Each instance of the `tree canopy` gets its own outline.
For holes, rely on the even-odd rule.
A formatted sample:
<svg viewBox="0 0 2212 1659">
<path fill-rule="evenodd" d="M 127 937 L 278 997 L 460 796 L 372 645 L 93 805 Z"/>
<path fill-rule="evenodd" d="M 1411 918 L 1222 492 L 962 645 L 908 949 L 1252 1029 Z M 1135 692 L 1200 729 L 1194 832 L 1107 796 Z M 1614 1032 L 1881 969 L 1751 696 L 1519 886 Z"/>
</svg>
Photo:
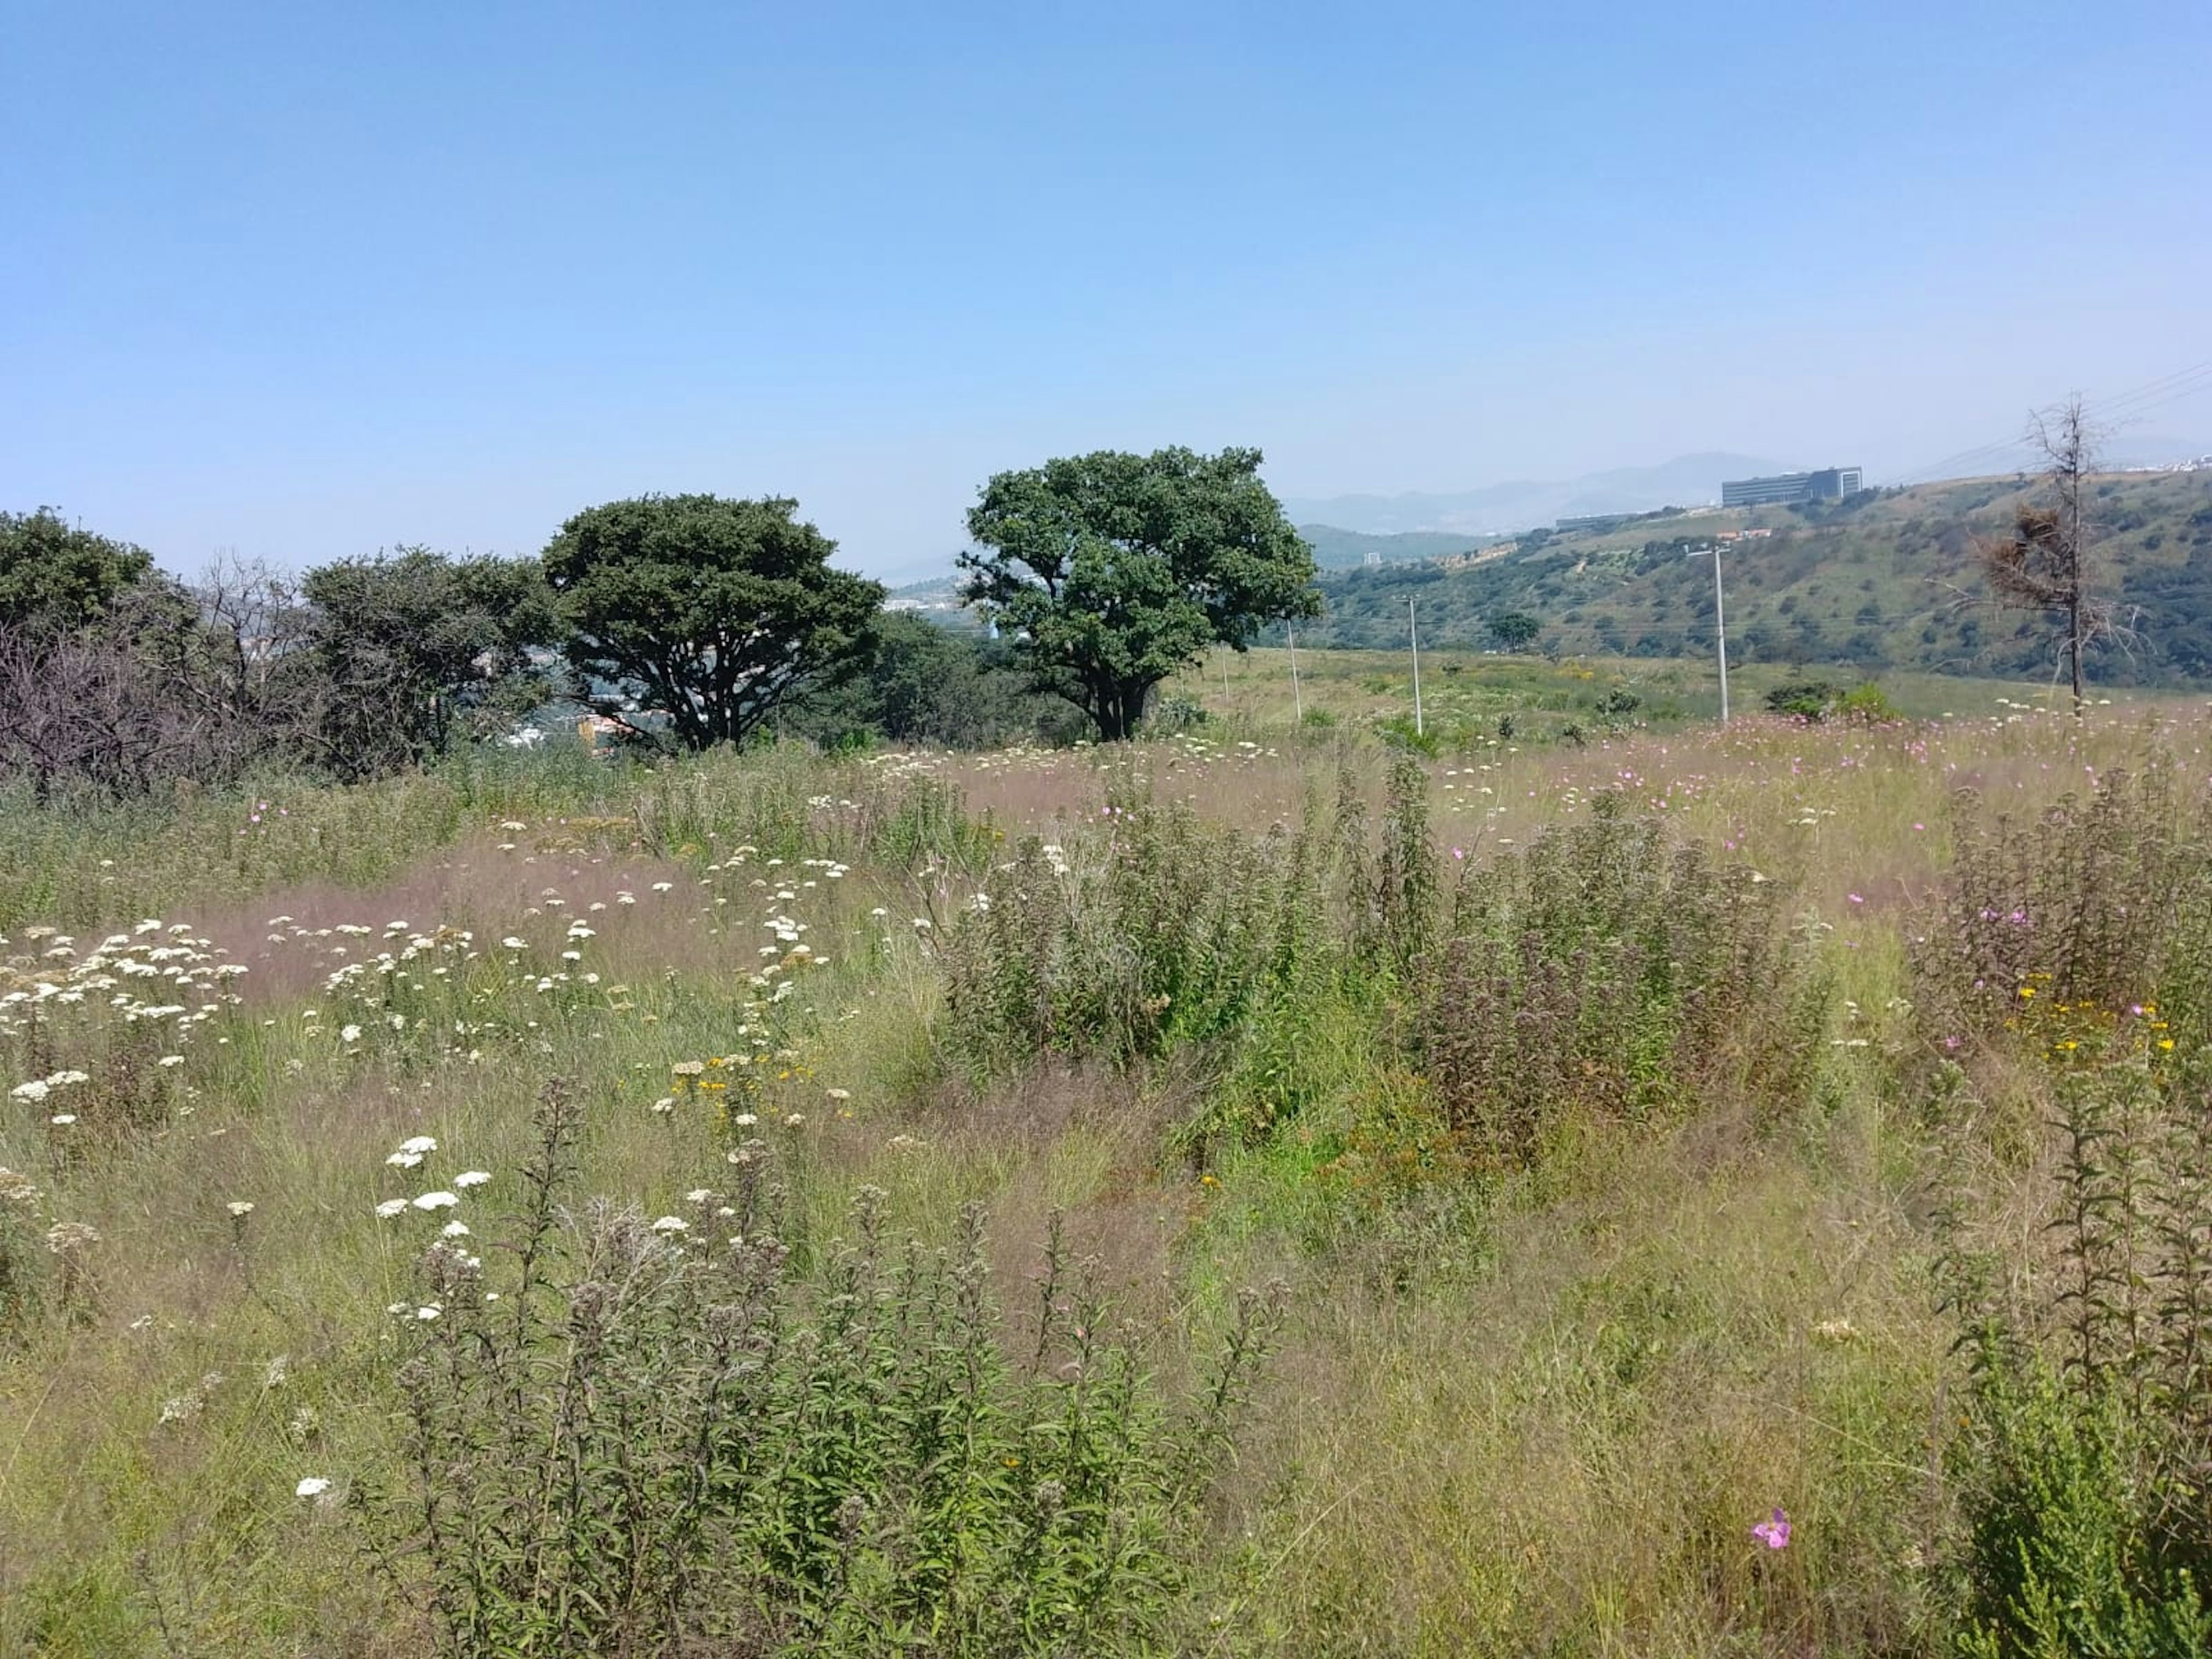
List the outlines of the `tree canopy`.
<svg viewBox="0 0 2212 1659">
<path fill-rule="evenodd" d="M 796 516 L 797 502 L 788 499 L 735 500 L 696 494 L 647 496 L 590 507 L 570 519 L 544 552 L 544 568 L 567 630 L 565 649 L 584 702 L 644 738 L 667 738 L 691 749 L 742 741 L 784 702 L 802 689 L 837 682 L 865 664 L 873 652 L 883 586 L 827 564 L 836 543 Z"/>
<path fill-rule="evenodd" d="M 1268 623 L 1319 614 L 1313 555 L 1259 477 L 1260 451 L 1230 447 L 1212 457 L 1174 447 L 1147 455 L 1103 451 L 993 477 L 967 518 L 970 536 L 981 550 L 963 553 L 963 595 L 1008 634 L 1039 683 L 1080 707 L 1108 740 L 1129 736 L 1157 684 L 1217 642 L 1241 650 Z"/>
<path fill-rule="evenodd" d="M 152 556 L 142 548 L 70 526 L 53 507 L 43 507 L 28 514 L 0 512 L 0 627 L 60 631 L 79 627 L 103 614 L 120 595 L 145 580 L 152 569 Z"/>
<path fill-rule="evenodd" d="M 312 609 L 307 641 L 326 692 L 325 736 L 343 769 L 356 775 L 442 753 L 462 722 L 476 718 L 501 723 L 544 699 L 544 679 L 532 672 L 529 647 L 552 644 L 561 637 L 560 623 L 538 562 L 480 556 L 454 558 L 417 545 L 319 567 L 307 574 L 301 592 Z"/>
<path fill-rule="evenodd" d="M 1501 647 L 1508 651 L 1519 652 L 1534 641 L 1542 631 L 1542 623 L 1536 617 L 1523 611 L 1507 611 L 1492 617 L 1488 623 L 1489 632 Z"/>
</svg>

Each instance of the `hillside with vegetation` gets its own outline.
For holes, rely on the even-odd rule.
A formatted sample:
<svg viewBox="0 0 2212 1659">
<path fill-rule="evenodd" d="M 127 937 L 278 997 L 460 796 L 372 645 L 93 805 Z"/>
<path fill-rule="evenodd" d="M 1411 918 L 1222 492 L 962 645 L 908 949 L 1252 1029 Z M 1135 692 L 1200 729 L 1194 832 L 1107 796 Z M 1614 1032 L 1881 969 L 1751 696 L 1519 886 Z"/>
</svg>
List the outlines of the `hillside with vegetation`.
<svg viewBox="0 0 2212 1659">
<path fill-rule="evenodd" d="M 1954 481 L 1858 495 L 1839 502 L 1728 512 L 1712 509 L 1588 534 L 1530 533 L 1480 562 L 1402 565 L 1324 574 L 1325 617 L 1300 629 L 1301 645 L 1385 647 L 1404 642 L 1407 599 L 1415 599 L 1425 642 L 1489 645 L 1491 619 L 1510 612 L 1533 616 L 1543 625 L 1539 644 L 1569 653 L 1656 657 L 1711 655 L 1715 601 L 1711 559 L 1690 556 L 1726 533 L 1740 538 L 1722 544 L 1729 651 L 1735 662 L 1819 665 L 1863 677 L 1896 671 L 2034 678 L 2051 672 L 2050 632 L 2033 619 L 1993 609 L 1972 556 L 1973 536 L 2002 530 L 2043 486 L 2030 476 Z M 2095 480 L 2090 501 L 2105 587 L 2133 636 L 2108 643 L 2089 658 L 2092 678 L 2112 684 L 2187 684 L 2212 680 L 2212 472 L 2112 474 Z"/>
</svg>

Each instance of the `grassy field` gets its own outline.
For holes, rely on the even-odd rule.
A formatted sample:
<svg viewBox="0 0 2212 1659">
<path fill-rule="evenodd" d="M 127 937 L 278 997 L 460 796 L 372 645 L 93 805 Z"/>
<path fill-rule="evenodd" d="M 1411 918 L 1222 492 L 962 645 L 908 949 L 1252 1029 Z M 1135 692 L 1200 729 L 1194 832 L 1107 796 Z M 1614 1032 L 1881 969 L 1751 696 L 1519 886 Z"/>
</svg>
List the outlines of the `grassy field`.
<svg viewBox="0 0 2212 1659">
<path fill-rule="evenodd" d="M 2212 874 L 2202 718 L 2187 701 L 2124 697 L 2075 722 L 2021 684 L 1885 679 L 1907 720 L 1875 726 L 1747 717 L 1718 729 L 1710 675 L 1689 664 L 1436 655 L 1422 669 L 1435 755 L 1391 746 L 1381 725 L 1410 702 L 1401 656 L 1300 651 L 1306 724 L 1293 725 L 1284 653 L 1218 661 L 1171 690 L 1209 717 L 1124 749 L 818 757 L 790 749 L 652 766 L 503 754 L 352 790 L 288 784 L 122 811 L 6 805 L 0 841 L 0 1652 L 65 1656 L 638 1652 L 1789 1655 L 2191 1651 L 2201 1500 L 2180 1478 L 2210 1413 L 2195 1360 L 2204 1243 L 2179 1183 L 2212 1164 L 2181 1142 L 2212 1046 Z"/>
<path fill-rule="evenodd" d="M 1573 722 L 1593 741 L 1624 728 L 1717 722 L 1720 713 L 1717 660 L 1601 656 L 1556 659 L 1425 644 L 1421 667 L 1424 720 L 1434 723 L 1440 748 L 1472 749 L 1497 738 L 1498 717 L 1510 714 L 1519 730 L 1553 739 Z M 1299 648 L 1297 687 L 1292 685 L 1290 651 L 1279 647 L 1216 653 L 1206 665 L 1170 682 L 1166 691 L 1197 705 L 1214 718 L 1260 728 L 1288 728 L 1304 711 L 1319 726 L 1403 721 L 1410 734 L 1413 712 L 1412 656 L 1404 647 L 1393 650 Z M 1891 671 L 1876 680 L 1896 713 L 1915 720 L 2063 709 L 2068 696 L 2063 683 Z M 1822 677 L 1845 690 L 1858 682 L 1836 671 L 1731 662 L 1731 713 L 1764 714 L 1765 693 L 1777 686 Z M 2099 692 L 2106 707 L 2185 708 L 2203 704 L 2203 695 L 2179 689 Z M 1635 696 L 1635 708 L 1609 720 L 1603 701 L 1617 689 Z"/>
</svg>

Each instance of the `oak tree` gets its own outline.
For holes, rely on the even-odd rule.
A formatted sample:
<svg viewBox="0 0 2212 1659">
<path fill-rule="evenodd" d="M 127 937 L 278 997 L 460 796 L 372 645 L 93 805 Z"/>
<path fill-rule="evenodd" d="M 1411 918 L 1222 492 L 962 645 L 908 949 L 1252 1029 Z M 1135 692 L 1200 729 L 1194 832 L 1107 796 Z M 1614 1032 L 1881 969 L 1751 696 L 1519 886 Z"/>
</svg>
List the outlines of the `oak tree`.
<svg viewBox="0 0 2212 1659">
<path fill-rule="evenodd" d="M 1211 456 L 1174 447 L 1147 455 L 1103 451 L 993 477 L 967 520 L 976 550 L 960 555 L 964 596 L 1010 638 L 1038 683 L 1081 708 L 1107 741 L 1131 735 L 1155 686 L 1217 642 L 1241 651 L 1268 624 L 1319 614 L 1313 555 L 1259 476 L 1261 452 L 1231 447 Z"/>
</svg>

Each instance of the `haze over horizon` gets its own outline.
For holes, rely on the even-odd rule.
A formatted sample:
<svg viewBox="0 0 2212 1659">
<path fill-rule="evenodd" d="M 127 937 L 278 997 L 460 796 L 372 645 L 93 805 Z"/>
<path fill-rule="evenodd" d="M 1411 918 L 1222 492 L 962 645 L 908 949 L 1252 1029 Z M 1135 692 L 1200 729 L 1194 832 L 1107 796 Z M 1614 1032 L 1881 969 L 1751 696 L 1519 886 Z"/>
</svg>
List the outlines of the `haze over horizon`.
<svg viewBox="0 0 2212 1659">
<path fill-rule="evenodd" d="M 1607 7 L 1497 20 L 1434 7 L 1121 8 L 1110 21 L 1043 9 L 670 6 L 645 23 L 617 9 L 386 6 L 337 16 L 237 3 L 191 9 L 16 1 L 0 108 L 0 198 L 20 236 L 0 270 L 0 510 L 48 504 L 189 569 L 220 549 L 296 566 L 401 543 L 528 553 L 583 506 L 650 490 L 793 495 L 857 568 L 890 578 L 943 567 L 986 476 L 1083 448 L 1256 444 L 1285 499 L 1459 492 L 1726 451 L 1899 477 L 2016 435 L 2028 410 L 2077 389 L 2097 399 L 2166 386 L 2131 411 L 2160 432 L 2212 433 L 2212 376 L 2178 378 L 2211 356 L 2212 215 L 2174 211 L 2208 158 L 2201 70 L 2212 56 L 2212 9 L 2167 0 L 2099 18 L 2054 4 L 1863 7 L 1847 27 L 1810 13 Z M 2063 93 L 2064 119 L 2000 118 Z"/>
</svg>

